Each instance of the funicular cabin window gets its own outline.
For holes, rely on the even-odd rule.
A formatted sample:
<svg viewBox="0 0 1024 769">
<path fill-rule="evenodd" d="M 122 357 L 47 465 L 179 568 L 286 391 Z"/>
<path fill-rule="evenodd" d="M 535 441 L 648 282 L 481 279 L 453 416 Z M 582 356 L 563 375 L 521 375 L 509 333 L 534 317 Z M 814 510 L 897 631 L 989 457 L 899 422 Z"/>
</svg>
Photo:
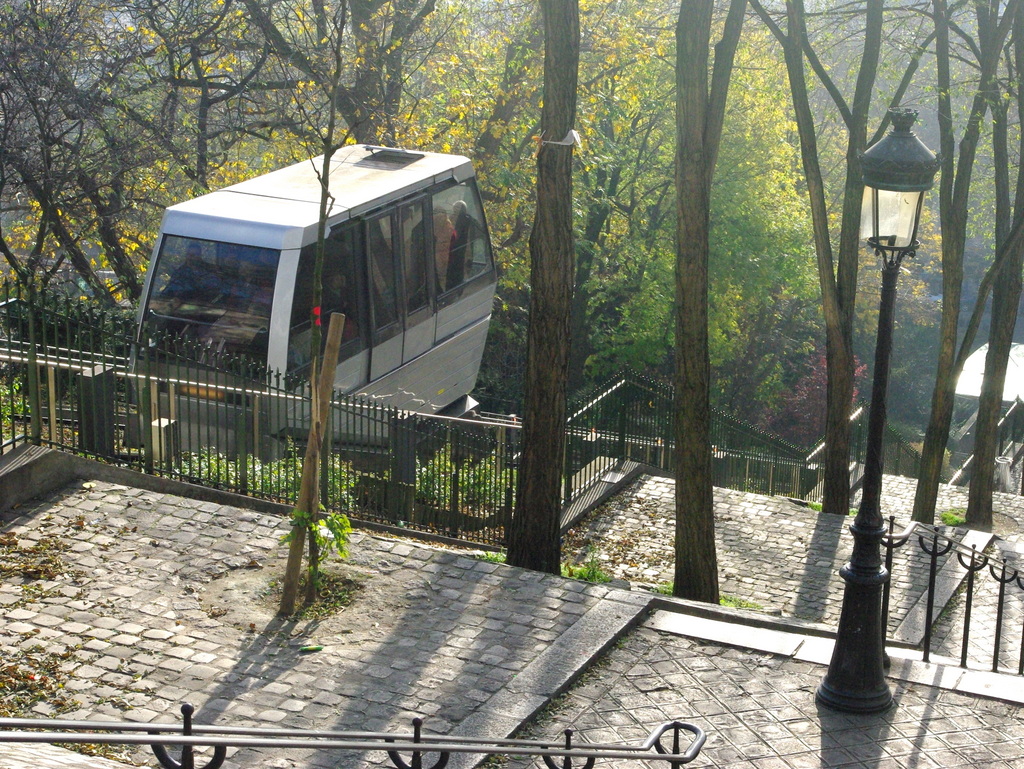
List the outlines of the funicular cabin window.
<svg viewBox="0 0 1024 769">
<path fill-rule="evenodd" d="M 392 224 L 390 213 L 370 220 L 367 224 L 367 257 L 372 300 L 374 333 L 375 342 L 381 342 L 400 332 L 396 273 L 394 260 Z"/>
<path fill-rule="evenodd" d="M 428 287 L 427 254 L 426 242 L 428 223 L 426 199 L 401 207 L 400 212 L 401 237 L 403 246 L 402 257 L 406 311 L 407 319 L 418 311 L 428 307 L 430 303 L 430 294 Z"/>
<path fill-rule="evenodd" d="M 327 324 L 332 313 L 343 313 L 345 317 L 339 360 L 344 361 L 365 348 L 367 328 L 360 229 L 356 226 L 348 226 L 334 230 L 325 244 L 322 280 L 321 311 L 319 316 L 322 320 L 321 351 L 326 341 Z M 316 318 L 313 308 L 316 243 L 305 246 L 301 251 L 292 305 L 288 355 L 289 372 L 305 370 L 310 361 L 312 328 Z"/>
<path fill-rule="evenodd" d="M 271 313 L 279 252 L 271 249 L 167 234 L 163 240 L 152 280 L 152 286 L 146 312 L 148 331 L 171 338 L 190 341 L 222 353 L 240 354 L 264 360 L 267 354 Z"/>
<path fill-rule="evenodd" d="M 493 267 L 489 243 L 481 206 L 475 188 L 464 183 L 436 192 L 432 197 L 433 244 L 436 283 L 440 306 L 446 306 L 468 292 L 484 287 L 486 282 L 475 280 L 484 275 L 491 275 Z"/>
</svg>

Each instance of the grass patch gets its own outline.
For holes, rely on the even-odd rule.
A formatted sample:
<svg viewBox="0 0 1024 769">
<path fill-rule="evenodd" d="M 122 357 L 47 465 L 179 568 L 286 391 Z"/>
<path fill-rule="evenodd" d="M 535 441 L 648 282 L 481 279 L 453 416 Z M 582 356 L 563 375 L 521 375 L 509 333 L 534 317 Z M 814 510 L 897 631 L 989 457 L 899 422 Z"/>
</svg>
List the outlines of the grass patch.
<svg viewBox="0 0 1024 769">
<path fill-rule="evenodd" d="M 612 577 L 603 570 L 597 560 L 596 554 L 591 552 L 587 560 L 580 564 L 575 564 L 563 563 L 561 566 L 561 576 L 597 584 L 612 582 Z"/>
<path fill-rule="evenodd" d="M 506 561 L 506 553 L 502 551 L 484 551 L 474 555 L 479 560 L 491 563 L 500 564 L 504 564 Z"/>
<path fill-rule="evenodd" d="M 814 511 L 819 513 L 823 511 L 823 504 L 819 502 L 808 502 L 807 504 L 808 508 Z M 847 515 L 850 516 L 854 516 L 858 513 L 856 508 L 849 508 Z"/>
<path fill-rule="evenodd" d="M 719 601 L 720 605 L 731 608 L 755 610 L 761 611 L 765 608 L 757 603 L 733 596 L 722 594 Z"/>
<path fill-rule="evenodd" d="M 963 526 L 966 522 L 966 508 L 954 508 L 945 511 L 940 514 L 940 519 L 943 525 L 951 527 L 956 527 Z"/>
<path fill-rule="evenodd" d="M 719 604 L 725 607 L 763 611 L 764 607 L 757 603 L 733 596 L 725 594 L 720 594 Z M 673 596 L 674 583 L 669 582 L 657 585 L 654 589 L 656 593 L 668 596 Z"/>
</svg>

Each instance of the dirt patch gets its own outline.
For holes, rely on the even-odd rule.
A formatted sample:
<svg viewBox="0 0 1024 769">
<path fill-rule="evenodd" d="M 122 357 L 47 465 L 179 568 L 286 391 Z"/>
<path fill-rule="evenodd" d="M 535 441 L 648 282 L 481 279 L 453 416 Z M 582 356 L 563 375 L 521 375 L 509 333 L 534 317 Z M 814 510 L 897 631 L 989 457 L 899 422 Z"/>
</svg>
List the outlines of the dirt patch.
<svg viewBox="0 0 1024 769">
<path fill-rule="evenodd" d="M 1019 522 L 1009 515 L 999 512 L 993 512 L 993 533 L 1008 539 L 1016 539 L 1021 533 L 1021 527 Z"/>
<path fill-rule="evenodd" d="M 201 606 L 210 617 L 245 632 L 258 633 L 271 628 L 278 630 L 285 624 L 293 625 L 292 635 L 306 634 L 314 626 L 319 637 L 348 633 L 362 622 L 381 622 L 390 611 L 387 596 L 389 579 L 386 575 L 376 574 L 343 561 L 332 561 L 324 567 L 334 583 L 353 586 L 353 596 L 348 603 L 327 614 L 295 619 L 281 619 L 277 615 L 286 558 L 278 557 L 262 564 L 232 570 L 202 587 L 199 593 Z"/>
</svg>

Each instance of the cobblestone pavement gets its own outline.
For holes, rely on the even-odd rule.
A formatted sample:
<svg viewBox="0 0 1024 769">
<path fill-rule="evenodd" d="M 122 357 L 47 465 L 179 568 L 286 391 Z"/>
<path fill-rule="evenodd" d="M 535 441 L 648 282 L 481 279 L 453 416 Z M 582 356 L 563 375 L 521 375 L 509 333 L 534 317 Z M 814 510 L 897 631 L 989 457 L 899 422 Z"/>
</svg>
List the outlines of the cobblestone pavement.
<svg viewBox="0 0 1024 769">
<path fill-rule="evenodd" d="M 1003 541 L 1015 544 L 1021 542 L 1024 535 L 1024 497 L 1016 494 L 993 493 L 993 513 L 995 521 L 994 530 Z M 893 515 L 901 522 L 910 520 L 916 488 L 916 480 L 910 478 L 895 476 L 884 476 L 881 503 L 884 516 Z M 938 516 L 947 511 L 958 511 L 961 515 L 966 511 L 968 500 L 968 487 L 941 485 L 939 489 L 936 506 Z M 859 498 L 855 498 L 855 503 L 859 502 Z"/>
<path fill-rule="evenodd" d="M 851 519 L 822 515 L 812 509 L 781 497 L 772 498 L 715 488 L 716 537 L 721 593 L 750 603 L 771 614 L 834 625 L 838 619 L 844 585 L 838 570 L 849 561 L 852 543 L 848 530 Z M 642 586 L 667 585 L 672 580 L 674 564 L 674 481 L 648 475 L 637 480 L 628 490 L 587 517 L 566 535 L 565 551 L 579 561 L 594 557 L 611 576 Z M 918 548 L 901 548 L 896 554 L 893 567 L 890 631 L 898 625 L 927 588 L 926 555 Z M 886 499 L 895 509 L 902 498 L 897 496 Z M 959 538 L 964 532 L 950 529 L 945 532 Z M 900 515 L 898 525 L 909 519 L 909 515 Z"/>
<path fill-rule="evenodd" d="M 498 565 L 448 551 L 357 533 L 353 537 L 351 565 L 369 573 L 377 601 L 358 619 L 326 636 L 313 621 L 301 626 L 278 621 L 238 628 L 202 608 L 203 589 L 212 579 L 264 564 L 279 549 L 284 522 L 276 516 L 95 482 L 79 484 L 45 500 L 9 530 L 24 548 L 53 537 L 71 544 L 64 557 L 76 574 L 23 584 L 12 578 L 0 585 L 0 659 L 17 662 L 29 654 L 71 654 L 64 667 L 71 676 L 65 690 L 82 705 L 64 718 L 177 721 L 180 702 L 188 700 L 198 708 L 197 722 L 299 727 L 307 729 L 409 730 L 412 716 L 427 716 L 430 731 L 474 735 L 508 733 L 530 715 L 647 606 L 645 596 Z M 338 757 L 291 751 L 288 756 L 250 751 L 228 760 L 231 767 L 336 767 Z M 302 645 L 322 644 L 322 651 L 304 655 Z M 36 714 L 51 715 L 50 706 L 38 704 Z M 374 755 L 344 765 L 375 762 Z"/>
<path fill-rule="evenodd" d="M 836 626 L 844 587 L 838 570 L 849 560 L 852 539 L 847 530 L 850 520 L 821 514 L 783 498 L 770 498 L 722 489 L 715 489 L 716 532 L 721 592 L 750 603 L 767 613 Z M 642 477 L 618 497 L 603 505 L 567 534 L 565 551 L 579 561 L 594 557 L 610 575 L 637 585 L 668 585 L 674 573 L 674 482 L 666 478 Z M 999 582 L 988 567 L 977 576 L 968 644 L 968 659 L 988 669 L 995 653 L 997 625 L 1001 628 L 999 663 L 1002 669 L 1018 670 L 1021 652 L 1021 629 L 1024 624 L 1024 593 L 1011 583 L 1003 604 L 1001 626 L 999 611 Z M 928 557 L 915 539 L 895 552 L 892 574 L 892 594 L 888 631 L 892 638 L 927 589 Z M 1015 567 L 1024 571 L 1024 540 L 1021 523 L 1024 519 L 1024 497 L 999 493 L 993 498 L 997 537 L 988 552 L 997 574 L 1002 560 L 1007 558 L 1011 576 Z M 961 593 L 947 605 L 934 608 L 936 617 L 946 608 L 934 630 L 933 654 L 960 660 L 966 604 Z M 897 517 L 897 530 L 909 523 L 916 483 L 913 479 L 885 476 L 882 498 L 883 513 Z M 943 486 L 940 490 L 937 511 L 966 511 L 967 488 Z M 962 538 L 965 530 L 942 527 L 943 533 Z M 921 630 L 903 639 L 918 642 Z M 966 573 L 961 567 L 952 567 L 958 578 Z"/>
<path fill-rule="evenodd" d="M 688 639 L 642 626 L 594 667 L 571 693 L 557 702 L 533 728 L 539 737 L 569 726 L 577 731 L 573 742 L 641 742 L 658 724 L 675 719 L 689 722 L 705 730 L 709 738 L 699 758 L 689 766 L 725 769 L 945 769 L 968 767 L 979 769 L 1020 769 L 1024 764 L 1024 709 L 998 701 L 979 699 L 925 685 L 898 683 L 893 687 L 895 706 L 884 714 L 865 716 L 840 714 L 815 705 L 814 693 L 823 675 L 824 667 L 777 656 Z M 640 762 L 620 762 L 615 769 L 634 769 Z M 531 764 L 516 760 L 513 769 Z"/>
<path fill-rule="evenodd" d="M 407 730 L 411 716 L 425 716 L 432 732 L 497 737 L 513 732 L 617 638 L 622 639 L 536 727 L 545 736 L 574 723 L 586 741 L 639 741 L 664 720 L 689 720 L 708 731 L 709 743 L 695 765 L 767 769 L 832 768 L 1024 767 L 1022 708 L 919 684 L 895 683 L 897 707 L 881 716 L 847 717 L 816 708 L 813 695 L 825 669 L 813 663 L 679 636 L 645 626 L 626 632 L 647 608 L 651 593 L 607 588 L 519 570 L 432 547 L 357 532 L 350 562 L 375 585 L 376 602 L 339 625 L 267 621 L 246 629 L 202 603 L 215 579 L 236 576 L 272 562 L 283 528 L 280 518 L 238 508 L 97 482 L 74 485 L 39 502 L 8 529 L 23 546 L 57 537 L 71 548 L 61 555 L 77 572 L 58 579 L 0 583 L 0 658 L 6 662 L 34 653 L 69 653 L 67 690 L 81 705 L 69 717 L 175 721 L 179 702 L 190 699 L 199 709 L 199 722 L 312 729 Z M 844 520 L 825 520 L 787 501 L 718 492 L 721 545 L 724 592 L 761 599 L 781 614 L 804 604 L 827 621 L 834 616 L 832 570 L 844 561 Z M 656 528 L 657 513 L 671 500 L 670 483 L 653 479 L 634 486 L 615 509 L 634 511 L 633 533 L 608 529 L 617 547 L 649 550 L 635 562 L 652 564 L 672 541 Z M 342 756 L 308 750 L 246 751 L 231 755 L 228 767 L 319 769 L 379 765 L 383 755 Z M 57 769 L 67 762 L 5 759 L 0 751 L 0 769 Z M 747 628 L 733 625 L 736 645 L 752 642 Z M 642 573 L 644 583 L 658 583 L 662 572 Z M 300 648 L 312 641 L 324 648 L 308 655 Z M 756 577 L 771 566 L 774 578 Z M 789 590 L 803 595 L 790 604 Z"/>
</svg>

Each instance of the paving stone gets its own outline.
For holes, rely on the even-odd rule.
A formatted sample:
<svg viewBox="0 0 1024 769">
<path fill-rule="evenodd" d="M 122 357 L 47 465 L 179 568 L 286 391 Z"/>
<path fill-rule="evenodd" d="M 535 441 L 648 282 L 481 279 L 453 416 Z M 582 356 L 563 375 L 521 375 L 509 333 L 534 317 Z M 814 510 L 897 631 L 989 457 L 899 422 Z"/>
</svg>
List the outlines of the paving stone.
<svg viewBox="0 0 1024 769">
<path fill-rule="evenodd" d="M 37 612 L 33 611 L 29 611 L 23 608 L 20 608 L 9 611 L 4 615 L 11 620 L 28 620 L 37 616 Z"/>
</svg>

